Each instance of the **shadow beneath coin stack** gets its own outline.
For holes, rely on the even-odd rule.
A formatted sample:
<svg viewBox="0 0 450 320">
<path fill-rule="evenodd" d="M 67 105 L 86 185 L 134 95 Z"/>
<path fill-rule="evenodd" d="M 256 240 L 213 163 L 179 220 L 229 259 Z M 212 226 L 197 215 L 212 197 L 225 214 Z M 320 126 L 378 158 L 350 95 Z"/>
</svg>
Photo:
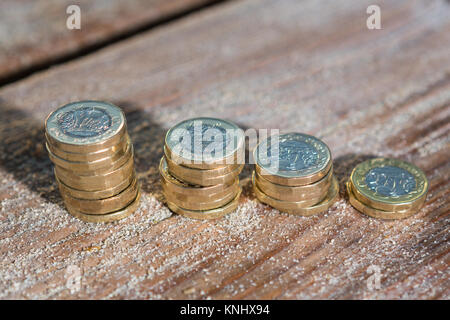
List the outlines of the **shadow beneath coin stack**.
<svg viewBox="0 0 450 320">
<path fill-rule="evenodd" d="M 164 139 L 166 130 L 158 124 L 154 122 L 150 114 L 146 112 L 136 103 L 127 101 L 113 101 L 112 103 L 123 109 L 126 117 L 128 130 L 134 149 L 135 167 L 137 175 L 141 184 L 142 190 L 147 193 L 153 193 L 160 201 L 162 198 L 162 193 L 160 184 L 159 169 L 159 165 L 163 152 Z"/>
<path fill-rule="evenodd" d="M 0 127 L 0 165 L 8 172 L 12 174 L 17 181 L 24 184 L 29 190 L 38 194 L 44 199 L 57 204 L 62 205 L 62 200 L 59 194 L 53 173 L 53 166 L 47 154 L 45 147 L 45 141 L 44 128 L 43 124 L 24 111 L 12 106 L 1 100 L 0 101 L 0 116 L 1 120 Z"/>
<path fill-rule="evenodd" d="M 339 187 L 341 197 L 349 198 L 346 191 L 346 183 L 348 180 L 354 167 L 360 163 L 369 159 L 378 158 L 374 155 L 356 154 L 346 154 L 341 156 L 340 156 L 333 160 L 333 167 L 334 173 L 339 182 Z"/>
</svg>

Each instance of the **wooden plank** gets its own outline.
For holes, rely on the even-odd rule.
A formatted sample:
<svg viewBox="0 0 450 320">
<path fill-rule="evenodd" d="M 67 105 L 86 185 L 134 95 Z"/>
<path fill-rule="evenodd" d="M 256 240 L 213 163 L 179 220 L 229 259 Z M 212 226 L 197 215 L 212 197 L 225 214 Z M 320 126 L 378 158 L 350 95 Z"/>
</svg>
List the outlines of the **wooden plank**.
<svg viewBox="0 0 450 320">
<path fill-rule="evenodd" d="M 85 0 L 75 2 L 68 0 L 61 1 L 55 0 L 24 0 L 20 1 L 12 0 L 4 0 L 0 4 L 0 79 L 7 79 L 21 73 L 30 68 L 34 68 L 53 63 L 64 57 L 84 51 L 128 33 L 191 10 L 201 7 L 215 1 L 209 0 L 132 0 L 128 1 L 108 0 L 93 1 Z M 66 21 L 70 15 L 65 12 L 68 6 L 74 4 L 79 5 L 81 12 L 81 30 L 69 30 L 66 26 Z"/>
<path fill-rule="evenodd" d="M 444 1 L 379 1 L 382 12 L 382 30 L 366 29 L 366 8 L 372 1 L 254 1 L 248 0 L 214 7 L 161 29 L 149 32 L 107 48 L 95 54 L 38 74 L 0 90 L 1 185 L 0 190 L 0 298 L 263 298 L 292 299 L 304 298 L 365 299 L 383 298 L 446 299 L 450 298 L 449 267 L 449 196 L 450 38 L 449 3 Z M 308 218 L 289 216 L 258 203 L 252 193 L 249 178 L 252 166 L 247 166 L 242 176 L 244 191 L 238 211 L 216 221 L 195 221 L 171 214 L 163 204 L 157 169 L 165 130 L 180 120 L 198 115 L 223 117 L 234 121 L 246 128 L 279 128 L 285 131 L 302 131 L 321 137 L 330 146 L 341 188 L 341 198 L 327 213 Z M 43 120 L 50 111 L 67 102 L 86 98 L 110 100 L 125 109 L 136 152 L 137 167 L 144 192 L 140 210 L 124 221 L 107 225 L 86 224 L 70 217 L 63 208 L 42 143 Z M 423 169 L 429 178 L 430 188 L 426 205 L 418 214 L 405 220 L 385 221 L 369 218 L 352 209 L 342 186 L 356 164 L 372 155 L 391 156 L 411 161 Z M 81 289 L 72 291 L 66 286 L 72 268 L 80 268 Z M 379 289 L 368 286 L 378 266 L 381 281 Z"/>
</svg>

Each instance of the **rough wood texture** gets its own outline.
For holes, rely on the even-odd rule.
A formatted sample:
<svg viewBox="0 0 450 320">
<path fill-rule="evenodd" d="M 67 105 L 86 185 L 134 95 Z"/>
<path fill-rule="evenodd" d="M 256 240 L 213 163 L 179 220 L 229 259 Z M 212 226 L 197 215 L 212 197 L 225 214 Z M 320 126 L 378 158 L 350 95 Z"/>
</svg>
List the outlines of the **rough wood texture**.
<svg viewBox="0 0 450 320">
<path fill-rule="evenodd" d="M 113 0 L 98 0 L 94 1 L 86 0 L 77 1 L 65 0 L 1 0 L 0 8 L 0 78 L 5 78 L 24 69 L 52 61 L 66 55 L 69 55 L 117 36 L 196 7 L 212 2 L 211 0 L 129 0 L 125 1 Z M 67 30 L 66 21 L 69 16 L 66 12 L 67 6 L 77 4 L 81 10 L 81 30 Z"/>
<path fill-rule="evenodd" d="M 450 88 L 450 4 L 445 1 L 379 1 L 382 11 L 382 30 L 369 31 L 366 27 L 366 8 L 373 1 L 268 1 L 250 0 L 224 4 L 104 49 L 94 54 L 38 74 L 0 90 L 1 185 L 0 190 L 0 298 L 214 298 L 342 299 L 377 298 L 449 299 L 450 295 L 449 266 Z M 157 169 L 164 132 L 181 119 L 199 115 L 223 117 L 235 121 L 244 128 L 279 128 L 285 131 L 300 131 L 322 137 L 332 150 L 335 169 L 341 185 L 341 198 L 327 213 L 307 218 L 285 215 L 257 202 L 251 191 L 248 165 L 242 176 L 244 191 L 239 209 L 223 219 L 211 222 L 191 220 L 171 214 L 163 204 Z M 50 111 L 67 102 L 86 98 L 110 100 L 126 109 L 131 136 L 136 148 L 137 167 L 144 192 L 141 207 L 134 215 L 118 223 L 105 225 L 85 224 L 68 215 L 55 188 L 51 164 L 43 148 L 43 120 Z M 406 220 L 385 221 L 369 218 L 352 209 L 342 186 L 355 164 L 373 155 L 395 157 L 413 162 L 424 170 L 431 183 L 425 207 L 416 215 Z M 66 284 L 73 266 L 81 269 L 81 289 L 71 292 Z M 381 287 L 370 290 L 371 268 L 380 267 Z"/>
</svg>

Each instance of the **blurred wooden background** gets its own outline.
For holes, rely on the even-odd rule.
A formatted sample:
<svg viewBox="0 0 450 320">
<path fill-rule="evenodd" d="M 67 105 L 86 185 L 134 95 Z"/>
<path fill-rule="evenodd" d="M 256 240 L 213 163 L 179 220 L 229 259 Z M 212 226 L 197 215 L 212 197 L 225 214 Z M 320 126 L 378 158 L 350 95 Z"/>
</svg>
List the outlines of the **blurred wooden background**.
<svg viewBox="0 0 450 320">
<path fill-rule="evenodd" d="M 187 0 L 77 1 L 81 9 L 81 30 L 66 29 L 66 8 L 70 1 L 2 1 L 0 5 L 0 299 L 108 298 L 195 299 L 450 299 L 449 204 L 450 160 L 450 2 L 442 0 L 379 0 L 382 30 L 368 30 L 366 9 L 373 1 L 277 0 L 247 0 L 225 1 Z M 342 197 L 327 213 L 308 218 L 289 216 L 258 203 L 251 191 L 249 178 L 252 168 L 248 164 L 241 177 L 244 193 L 237 211 L 217 221 L 196 221 L 173 215 L 163 204 L 157 167 L 166 130 L 179 121 L 192 116 L 214 116 L 229 119 L 245 128 L 272 128 L 309 133 L 322 138 L 331 148 Z M 142 207 L 132 216 L 115 224 L 87 224 L 73 218 L 65 212 L 43 144 L 43 121 L 49 112 L 66 103 L 83 99 L 108 100 L 124 108 L 136 153 L 136 165 L 143 188 Z M 412 162 L 424 170 L 431 184 L 425 207 L 415 216 L 401 221 L 383 221 L 365 217 L 350 206 L 343 187 L 352 167 L 370 156 L 395 157 Z M 81 277 L 80 287 L 67 285 L 78 273 Z M 370 286 L 378 275 L 381 287 Z"/>
</svg>

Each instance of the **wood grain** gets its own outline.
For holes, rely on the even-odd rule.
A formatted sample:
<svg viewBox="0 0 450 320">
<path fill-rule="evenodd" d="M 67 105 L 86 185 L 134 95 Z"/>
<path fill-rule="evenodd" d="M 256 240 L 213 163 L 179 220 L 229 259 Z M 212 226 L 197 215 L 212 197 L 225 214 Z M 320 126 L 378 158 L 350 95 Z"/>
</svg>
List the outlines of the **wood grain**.
<svg viewBox="0 0 450 320">
<path fill-rule="evenodd" d="M 38 74 L 0 90 L 1 138 L 0 200 L 0 298 L 43 299 L 99 298 L 198 299 L 450 299 L 449 211 L 450 151 L 450 5 L 445 1 L 378 1 L 382 11 L 382 30 L 368 30 L 366 26 L 366 8 L 372 1 L 255 1 L 249 0 L 223 4 L 197 13 L 177 22 L 108 47 L 96 53 Z M 284 131 L 300 131 L 321 137 L 331 148 L 342 196 L 327 213 L 307 218 L 285 215 L 257 202 L 251 191 L 249 175 L 252 169 L 249 164 L 241 175 L 244 191 L 238 211 L 216 221 L 194 221 L 172 214 L 163 204 L 157 169 L 165 131 L 177 122 L 192 116 L 217 116 L 235 121 L 244 128 L 278 128 Z M 52 166 L 43 149 L 43 120 L 48 113 L 64 103 L 87 98 L 111 101 L 125 108 L 131 137 L 135 146 L 137 168 L 144 192 L 141 207 L 134 215 L 118 223 L 103 225 L 86 224 L 70 217 L 63 208 L 52 174 Z M 411 161 L 425 171 L 431 185 L 425 207 L 416 215 L 405 220 L 385 221 L 368 218 L 351 207 L 342 187 L 354 165 L 372 156 L 389 156 Z M 69 266 L 80 268 L 81 289 L 72 291 L 67 286 Z M 378 267 L 380 271 L 380 288 L 370 288 L 373 272 Z"/>
<path fill-rule="evenodd" d="M 132 0 L 128 1 L 108 0 L 93 1 L 85 0 L 77 1 L 63 0 L 3 0 L 0 5 L 0 79 L 6 79 L 36 66 L 50 65 L 56 61 L 66 56 L 83 52 L 87 49 L 136 30 L 212 2 L 211 0 Z M 66 26 L 66 21 L 70 15 L 66 13 L 67 7 L 73 4 L 79 5 L 81 12 L 81 30 L 69 30 Z"/>
</svg>

